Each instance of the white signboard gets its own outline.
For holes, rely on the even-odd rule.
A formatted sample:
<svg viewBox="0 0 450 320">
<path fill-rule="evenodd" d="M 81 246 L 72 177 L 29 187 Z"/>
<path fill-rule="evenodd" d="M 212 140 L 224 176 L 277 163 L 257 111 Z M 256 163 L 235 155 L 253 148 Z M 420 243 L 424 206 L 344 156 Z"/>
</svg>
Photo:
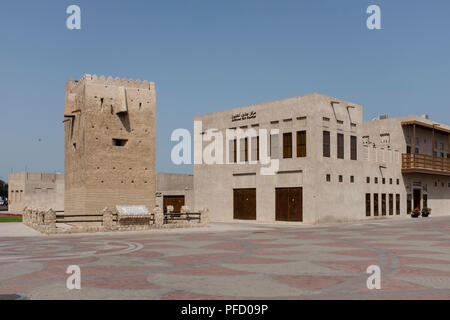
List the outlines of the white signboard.
<svg viewBox="0 0 450 320">
<path fill-rule="evenodd" d="M 136 206 L 116 206 L 117 209 L 120 214 L 133 215 L 142 215 L 149 214 L 149 212 L 145 205 L 138 205 Z"/>
</svg>

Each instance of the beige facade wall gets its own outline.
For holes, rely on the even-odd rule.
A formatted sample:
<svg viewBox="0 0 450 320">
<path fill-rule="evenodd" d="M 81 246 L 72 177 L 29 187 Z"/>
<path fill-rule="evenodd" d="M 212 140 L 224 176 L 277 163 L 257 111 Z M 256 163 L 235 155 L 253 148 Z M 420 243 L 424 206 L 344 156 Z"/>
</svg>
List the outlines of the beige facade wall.
<svg viewBox="0 0 450 320">
<path fill-rule="evenodd" d="M 12 212 L 22 212 L 24 207 L 46 210 L 52 209 L 56 211 L 64 211 L 64 174 L 36 173 L 20 172 L 22 173 L 14 173 L 9 175 L 10 186 L 9 193 L 10 198 L 9 209 Z M 195 205 L 194 196 L 193 175 L 185 174 L 159 173 L 157 176 L 156 206 L 163 207 L 163 196 L 184 196 L 186 205 L 193 210 Z"/>
<path fill-rule="evenodd" d="M 52 209 L 56 211 L 60 211 L 64 210 L 64 175 L 55 173 L 43 173 L 21 172 L 19 173 L 13 173 L 8 175 L 9 191 L 9 206 L 8 210 L 11 212 L 21 213 L 25 207 L 46 210 Z"/>
<path fill-rule="evenodd" d="M 119 205 L 145 205 L 151 210 L 155 205 L 156 178 L 155 167 L 155 132 L 156 96 L 154 83 L 122 79 L 124 80 L 86 75 L 78 82 L 71 80 L 66 85 L 66 103 L 64 115 L 65 135 L 65 214 L 78 214 L 82 215 L 99 213 L 104 208 Z"/>
<path fill-rule="evenodd" d="M 378 170 L 384 175 L 388 172 L 397 173 L 402 172 L 401 159 L 402 154 L 407 153 L 408 146 L 412 153 L 416 147 L 415 153 L 433 156 L 433 150 L 432 143 L 433 139 L 431 130 L 417 126 L 416 131 L 416 140 L 414 145 L 413 138 L 413 130 L 412 126 L 402 126 L 402 122 L 417 121 L 430 125 L 439 123 L 417 116 L 408 116 L 404 117 L 370 121 L 365 123 L 363 128 L 362 135 L 364 150 L 371 162 L 379 163 L 382 167 Z M 402 214 L 406 214 L 407 210 L 407 203 L 408 195 L 412 198 L 414 189 L 419 189 L 421 192 L 421 207 L 424 207 L 424 194 L 427 198 L 427 206 L 432 209 L 432 215 L 437 216 L 450 214 L 450 176 L 439 174 L 404 173 L 400 175 L 400 185 Z M 434 156 L 444 158 L 449 158 L 449 136 L 443 133 L 436 132 L 434 137 L 435 143 L 435 151 Z M 449 126 L 442 124 L 438 124 L 440 128 L 450 130 Z M 378 187 L 371 191 L 381 193 L 383 190 Z"/>
<path fill-rule="evenodd" d="M 194 180 L 193 175 L 185 174 L 158 173 L 156 186 L 157 190 L 156 195 L 156 205 L 163 209 L 163 200 L 164 196 L 184 196 L 186 206 L 193 210 L 195 206 L 194 189 Z"/>
<path fill-rule="evenodd" d="M 310 223 L 342 222 L 378 218 L 395 218 L 407 215 L 407 188 L 413 178 L 401 172 L 401 154 L 406 152 L 406 138 L 401 125 L 402 118 L 367 122 L 363 122 L 363 106 L 318 94 L 312 94 L 197 116 L 193 120 L 202 122 L 203 134 L 210 129 L 216 129 L 223 134 L 223 146 L 229 145 L 225 138 L 225 130 L 234 128 L 279 129 L 278 144 L 279 172 L 274 175 L 260 175 L 261 164 L 194 164 L 194 179 L 196 208 L 209 208 L 212 221 L 233 221 L 233 189 L 248 188 L 256 188 L 256 221 L 269 222 L 275 221 L 275 188 L 286 187 L 303 187 L 303 222 Z M 429 205 L 433 210 L 433 215 L 450 214 L 450 188 L 447 187 L 434 197 L 430 196 Z M 307 157 L 302 158 L 296 157 L 296 131 L 307 130 Z M 283 142 L 282 137 L 284 132 L 292 132 L 292 159 L 283 159 Z M 323 131 L 330 131 L 330 158 L 323 156 Z M 344 134 L 344 159 L 337 159 L 337 134 Z M 357 160 L 351 160 L 350 136 L 357 136 Z M 244 120 L 232 121 L 234 115 L 255 112 L 255 116 Z M 373 194 L 379 194 L 379 217 L 374 216 Z M 371 195 L 371 208 L 370 216 L 366 216 L 366 193 Z M 386 200 L 386 216 L 382 216 L 382 199 L 384 193 Z M 369 149 L 365 136 L 377 137 Z M 393 199 L 393 214 L 389 216 L 389 200 L 391 194 Z M 396 197 L 400 197 L 399 215 L 397 215 Z M 441 176 L 440 180 L 450 183 L 449 177 Z M 390 141 L 385 142 L 387 132 L 390 136 Z M 210 142 L 203 142 L 204 149 Z M 330 181 L 326 181 L 329 174 Z"/>
</svg>

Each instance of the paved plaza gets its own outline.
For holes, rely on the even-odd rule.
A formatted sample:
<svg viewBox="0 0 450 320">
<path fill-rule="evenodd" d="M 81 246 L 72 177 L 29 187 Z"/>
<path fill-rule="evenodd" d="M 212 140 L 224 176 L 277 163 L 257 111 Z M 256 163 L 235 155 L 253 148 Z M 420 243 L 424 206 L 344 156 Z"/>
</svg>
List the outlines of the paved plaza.
<svg viewBox="0 0 450 320">
<path fill-rule="evenodd" d="M 19 223 L 0 223 L 0 296 L 6 297 L 13 294 L 26 299 L 285 299 L 450 299 L 450 217 L 413 218 L 391 219 L 318 226 L 308 226 L 297 224 L 276 224 L 214 223 L 208 228 L 183 230 L 156 230 L 141 232 L 55 236 L 43 236 Z M 81 269 L 81 290 L 67 290 L 66 285 L 68 265 L 79 265 Z M 378 265 L 381 269 L 381 290 L 368 290 L 366 268 L 371 265 Z"/>
</svg>

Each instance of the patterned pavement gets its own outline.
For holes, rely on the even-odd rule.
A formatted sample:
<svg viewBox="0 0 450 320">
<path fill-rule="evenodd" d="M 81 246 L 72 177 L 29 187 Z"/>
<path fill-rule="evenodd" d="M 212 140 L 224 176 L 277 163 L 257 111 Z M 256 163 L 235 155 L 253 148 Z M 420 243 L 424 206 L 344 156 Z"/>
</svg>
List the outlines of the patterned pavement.
<svg viewBox="0 0 450 320">
<path fill-rule="evenodd" d="M 365 222 L 319 226 L 228 223 L 213 224 L 210 228 L 159 232 L 118 233 L 93 235 L 47 236 L 0 236 L 0 297 L 15 294 L 28 299 L 285 299 L 450 299 L 450 217 L 432 217 L 415 219 L 378 220 Z M 81 269 L 81 290 L 67 290 L 66 285 L 68 265 L 79 265 Z M 367 275 L 366 270 L 369 265 L 378 265 L 381 269 L 381 290 L 369 290 L 366 286 Z"/>
</svg>

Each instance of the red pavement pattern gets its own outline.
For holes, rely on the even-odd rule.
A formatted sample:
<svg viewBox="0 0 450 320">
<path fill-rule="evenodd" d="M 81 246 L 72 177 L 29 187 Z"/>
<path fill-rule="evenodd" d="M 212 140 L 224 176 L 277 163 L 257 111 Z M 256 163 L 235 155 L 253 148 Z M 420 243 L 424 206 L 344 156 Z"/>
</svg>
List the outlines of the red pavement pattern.
<svg viewBox="0 0 450 320">
<path fill-rule="evenodd" d="M 79 265 L 82 271 L 82 290 L 88 293 L 83 298 L 89 299 L 96 290 L 109 290 L 114 297 L 128 298 L 132 290 L 133 297 L 159 299 L 322 299 L 450 299 L 450 217 L 425 219 L 386 220 L 342 225 L 301 227 L 266 225 L 259 225 L 259 231 L 241 231 L 172 233 L 133 233 L 125 234 L 6 238 L 0 236 L 0 294 L 17 294 L 30 298 L 40 298 L 34 293 L 54 290 L 54 286 L 64 286 L 68 276 L 65 271 L 68 265 Z M 365 286 L 368 275 L 365 271 L 369 265 L 379 265 L 382 271 L 381 290 L 370 290 Z M 63 290 L 56 298 L 66 298 Z"/>
</svg>

